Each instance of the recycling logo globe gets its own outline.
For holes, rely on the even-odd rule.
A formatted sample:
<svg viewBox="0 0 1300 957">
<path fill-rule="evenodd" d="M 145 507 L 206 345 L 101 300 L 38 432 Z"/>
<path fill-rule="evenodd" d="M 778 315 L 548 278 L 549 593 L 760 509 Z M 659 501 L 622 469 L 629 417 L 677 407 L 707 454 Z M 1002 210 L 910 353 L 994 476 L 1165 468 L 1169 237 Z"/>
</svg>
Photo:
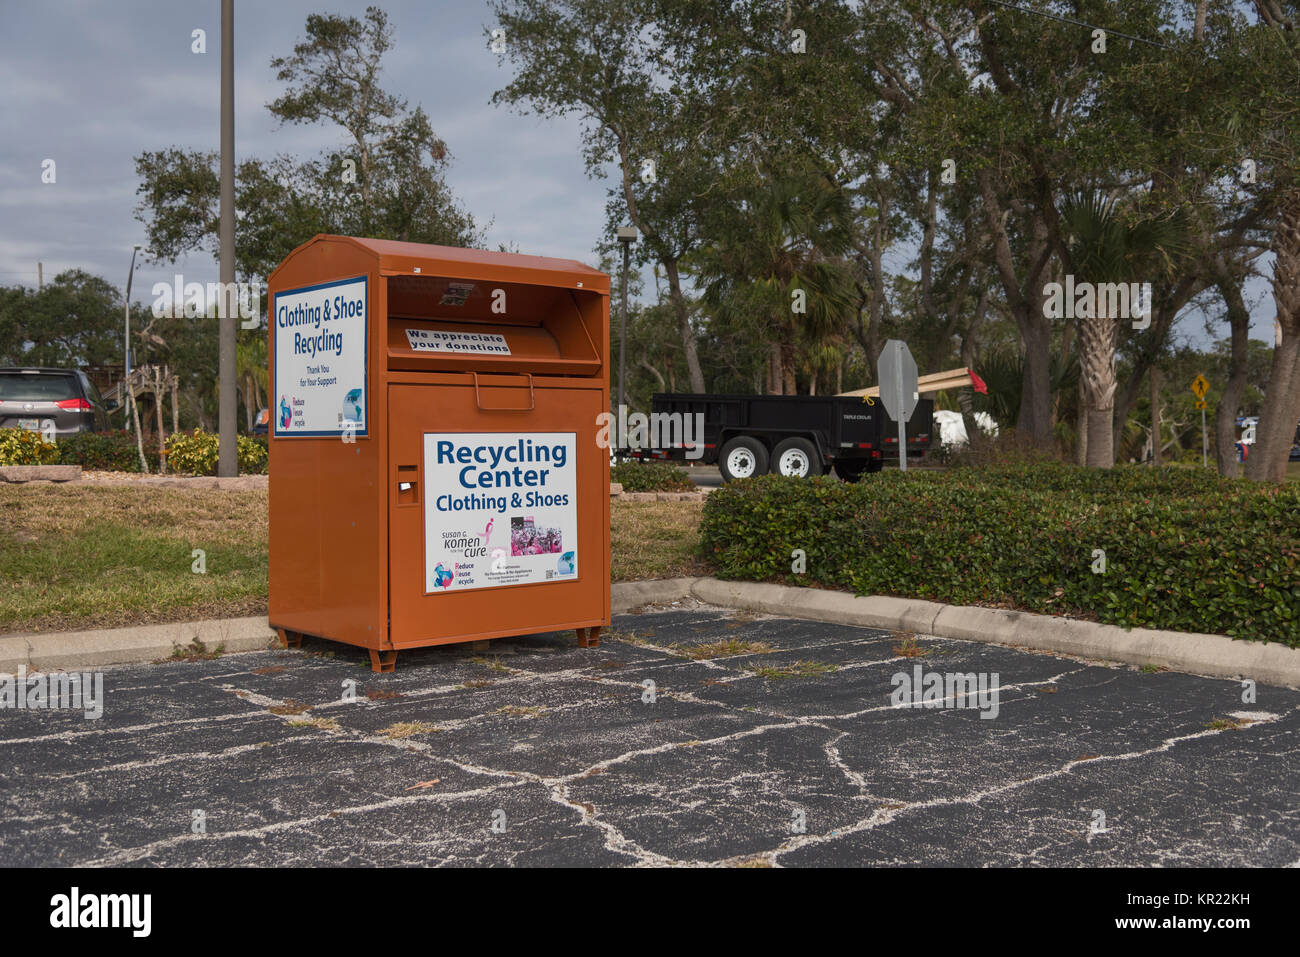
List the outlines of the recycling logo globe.
<svg viewBox="0 0 1300 957">
<path fill-rule="evenodd" d="M 359 423 L 363 420 L 362 395 L 362 389 L 356 388 L 349 391 L 344 398 L 341 411 L 344 419 L 352 422 Z"/>
</svg>

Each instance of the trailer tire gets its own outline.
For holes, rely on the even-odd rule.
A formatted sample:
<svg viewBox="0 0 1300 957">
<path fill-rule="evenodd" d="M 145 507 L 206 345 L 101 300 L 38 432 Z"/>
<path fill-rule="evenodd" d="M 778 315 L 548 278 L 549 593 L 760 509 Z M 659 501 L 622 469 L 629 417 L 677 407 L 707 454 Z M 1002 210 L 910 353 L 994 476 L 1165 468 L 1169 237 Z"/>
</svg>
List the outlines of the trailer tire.
<svg viewBox="0 0 1300 957">
<path fill-rule="evenodd" d="M 822 474 L 822 463 L 814 445 L 805 438 L 791 437 L 780 442 L 773 451 L 771 459 L 771 473 L 796 477 L 814 477 Z"/>
<path fill-rule="evenodd" d="M 753 437 L 741 435 L 733 438 L 724 444 L 719 455 L 719 468 L 724 481 L 730 482 L 742 478 L 748 478 L 764 474 L 768 471 L 768 452 L 763 443 Z"/>
</svg>

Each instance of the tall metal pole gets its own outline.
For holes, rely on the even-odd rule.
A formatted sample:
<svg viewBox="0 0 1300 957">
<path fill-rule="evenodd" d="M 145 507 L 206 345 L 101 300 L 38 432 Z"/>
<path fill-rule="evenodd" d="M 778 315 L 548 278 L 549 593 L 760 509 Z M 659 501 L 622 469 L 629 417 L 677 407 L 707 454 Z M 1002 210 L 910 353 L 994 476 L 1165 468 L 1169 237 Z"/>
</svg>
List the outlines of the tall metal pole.
<svg viewBox="0 0 1300 957">
<path fill-rule="evenodd" d="M 623 255 L 621 287 L 620 351 L 619 349 L 619 407 L 620 415 L 625 404 L 625 367 L 628 278 L 630 242 L 623 242 Z"/>
<path fill-rule="evenodd" d="M 234 195 L 234 125 L 233 0 L 221 0 L 221 45 L 220 163 L 220 279 L 223 291 L 218 308 L 219 336 L 219 443 L 218 476 L 234 476 L 238 474 L 237 447 L 236 336 L 236 312 L 231 291 L 235 280 Z"/>
<path fill-rule="evenodd" d="M 620 325 L 618 406 L 616 414 L 619 424 L 619 447 L 622 447 L 624 437 L 622 426 L 626 399 L 625 392 L 625 371 L 627 311 L 629 260 L 630 246 L 637 239 L 638 231 L 634 226 L 618 227 L 616 235 L 623 248 L 623 257 L 621 277 L 621 312 Z"/>
</svg>

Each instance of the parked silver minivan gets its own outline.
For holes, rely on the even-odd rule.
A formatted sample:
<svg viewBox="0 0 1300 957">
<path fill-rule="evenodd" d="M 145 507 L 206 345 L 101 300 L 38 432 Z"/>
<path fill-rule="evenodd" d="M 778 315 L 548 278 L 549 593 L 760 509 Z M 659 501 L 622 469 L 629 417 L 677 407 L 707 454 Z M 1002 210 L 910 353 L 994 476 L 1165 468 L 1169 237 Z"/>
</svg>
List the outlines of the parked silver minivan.
<svg viewBox="0 0 1300 957">
<path fill-rule="evenodd" d="M 82 432 L 108 430 L 107 410 L 97 388 L 85 374 L 75 369 L 35 367 L 0 367 L 0 428 L 22 428 L 41 432 L 56 438 Z"/>
</svg>

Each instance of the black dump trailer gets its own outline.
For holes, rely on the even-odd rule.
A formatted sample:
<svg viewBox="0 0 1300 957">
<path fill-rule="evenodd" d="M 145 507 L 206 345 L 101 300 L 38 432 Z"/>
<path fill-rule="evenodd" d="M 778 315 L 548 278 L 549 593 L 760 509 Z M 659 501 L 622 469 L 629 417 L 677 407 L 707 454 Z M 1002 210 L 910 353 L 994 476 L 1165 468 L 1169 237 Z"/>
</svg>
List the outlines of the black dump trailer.
<svg viewBox="0 0 1300 957">
<path fill-rule="evenodd" d="M 877 398 L 868 402 L 854 396 L 767 396 L 732 394 L 656 394 L 652 396 L 651 446 L 632 452 L 634 458 L 649 460 L 688 460 L 718 465 L 725 481 L 769 473 L 797 476 L 818 476 L 832 469 L 845 481 L 856 481 L 865 473 L 880 471 L 887 459 L 898 459 L 898 427 Z M 931 446 L 933 400 L 920 399 L 906 428 L 908 461 L 918 461 Z M 686 416 L 703 415 L 703 435 L 686 431 Z M 688 458 L 687 454 L 702 439 L 704 455 Z"/>
</svg>

